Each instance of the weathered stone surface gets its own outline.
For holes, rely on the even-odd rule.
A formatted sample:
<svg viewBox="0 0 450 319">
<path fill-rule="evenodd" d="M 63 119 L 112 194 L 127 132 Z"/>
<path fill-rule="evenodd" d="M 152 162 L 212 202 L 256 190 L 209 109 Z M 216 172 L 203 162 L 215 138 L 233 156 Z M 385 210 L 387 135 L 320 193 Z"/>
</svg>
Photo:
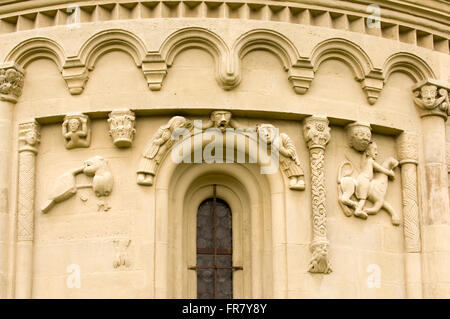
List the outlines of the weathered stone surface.
<svg viewBox="0 0 450 319">
<path fill-rule="evenodd" d="M 449 50 L 448 5 L 439 0 L 389 1 L 389 9 L 383 9 L 380 25 L 374 27 L 363 4 L 352 1 L 294 1 L 271 3 L 264 1 L 170 1 L 132 1 L 128 3 L 58 1 L 53 2 L 2 1 L 0 13 L 0 298 L 197 298 L 197 247 L 197 236 L 197 211 L 203 201 L 211 198 L 228 203 L 232 217 L 218 224 L 217 235 L 226 237 L 232 224 L 231 240 L 219 238 L 221 253 L 233 253 L 233 298 L 450 298 L 449 123 Z"/>
</svg>

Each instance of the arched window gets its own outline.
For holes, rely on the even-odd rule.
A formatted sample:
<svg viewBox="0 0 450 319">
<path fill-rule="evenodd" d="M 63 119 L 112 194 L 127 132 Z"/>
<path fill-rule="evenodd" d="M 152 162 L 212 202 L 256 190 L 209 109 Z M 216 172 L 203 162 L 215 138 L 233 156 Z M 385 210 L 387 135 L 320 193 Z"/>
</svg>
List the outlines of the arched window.
<svg viewBox="0 0 450 319">
<path fill-rule="evenodd" d="M 226 202 L 220 199 L 216 198 L 216 188 L 214 184 L 213 197 L 202 202 L 199 206 L 197 213 L 197 236 L 196 243 L 197 263 L 196 267 L 197 273 L 197 297 L 200 299 L 229 299 L 233 298 L 233 271 L 243 267 L 233 267 L 232 244 L 232 216 L 230 207 Z"/>
</svg>

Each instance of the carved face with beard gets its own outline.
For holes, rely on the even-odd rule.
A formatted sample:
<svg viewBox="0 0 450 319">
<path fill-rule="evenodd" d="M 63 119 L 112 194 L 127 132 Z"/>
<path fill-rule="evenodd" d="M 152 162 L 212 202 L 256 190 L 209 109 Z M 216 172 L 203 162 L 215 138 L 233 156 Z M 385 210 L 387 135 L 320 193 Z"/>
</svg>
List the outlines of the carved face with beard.
<svg viewBox="0 0 450 319">
<path fill-rule="evenodd" d="M 421 96 L 423 104 L 425 107 L 431 109 L 435 107 L 437 91 L 437 87 L 433 85 L 426 85 L 421 88 Z"/>
<path fill-rule="evenodd" d="M 274 140 L 276 136 L 276 128 L 271 124 L 261 124 L 257 125 L 257 132 L 260 139 L 268 145 L 271 145 Z"/>
<path fill-rule="evenodd" d="M 230 127 L 231 113 L 232 112 L 226 111 L 213 111 L 211 115 L 211 120 L 213 123 L 214 127 L 219 128 L 223 133 L 226 129 L 226 128 Z"/>
</svg>

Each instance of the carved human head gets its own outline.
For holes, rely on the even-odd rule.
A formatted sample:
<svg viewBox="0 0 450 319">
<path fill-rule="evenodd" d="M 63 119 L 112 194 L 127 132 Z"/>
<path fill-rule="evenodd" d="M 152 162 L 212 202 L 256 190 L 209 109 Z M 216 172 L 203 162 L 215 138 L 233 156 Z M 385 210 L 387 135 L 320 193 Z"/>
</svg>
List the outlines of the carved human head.
<svg viewBox="0 0 450 319">
<path fill-rule="evenodd" d="M 81 123 L 79 119 L 75 118 L 71 118 L 68 122 L 68 127 L 69 131 L 74 132 L 78 131 L 80 129 Z"/>
<path fill-rule="evenodd" d="M 357 123 L 352 123 L 347 126 L 347 134 L 350 146 L 356 150 L 362 152 L 366 150 L 370 142 L 372 137 L 370 124 L 366 123 L 356 122 Z"/>
<path fill-rule="evenodd" d="M 5 74 L 5 79 L 7 82 L 11 82 L 18 81 L 20 79 L 20 75 L 16 70 L 12 69 L 8 69 Z"/>
<path fill-rule="evenodd" d="M 94 176 L 98 169 L 105 166 L 106 165 L 106 161 L 103 157 L 99 156 L 95 156 L 91 158 L 90 158 L 84 162 L 84 164 L 83 173 L 88 176 Z"/>
<path fill-rule="evenodd" d="M 366 154 L 374 159 L 378 156 L 377 144 L 373 141 L 371 142 L 370 142 L 366 150 Z"/>
<path fill-rule="evenodd" d="M 257 132 L 260 139 L 267 144 L 271 144 L 275 138 L 277 129 L 271 124 L 260 124 L 258 125 L 257 126 Z"/>
<path fill-rule="evenodd" d="M 437 87 L 433 85 L 426 85 L 422 86 L 420 91 L 422 100 L 424 104 L 424 106 L 428 108 L 432 108 L 435 106 L 437 91 Z"/>
<path fill-rule="evenodd" d="M 225 131 L 226 128 L 229 127 L 229 123 L 231 119 L 232 115 L 230 111 L 225 111 L 219 110 L 221 111 L 213 111 L 211 115 L 211 119 L 214 123 L 214 127 L 219 128 L 221 131 Z"/>
<path fill-rule="evenodd" d="M 176 129 L 181 128 L 185 126 L 187 121 L 186 120 L 184 117 L 180 116 L 175 116 L 171 118 L 168 123 L 168 128 L 172 131 L 174 131 Z"/>
<path fill-rule="evenodd" d="M 25 140 L 27 144 L 33 146 L 37 144 L 39 140 L 39 137 L 37 133 L 33 130 L 29 130 L 26 134 L 25 136 Z"/>
</svg>

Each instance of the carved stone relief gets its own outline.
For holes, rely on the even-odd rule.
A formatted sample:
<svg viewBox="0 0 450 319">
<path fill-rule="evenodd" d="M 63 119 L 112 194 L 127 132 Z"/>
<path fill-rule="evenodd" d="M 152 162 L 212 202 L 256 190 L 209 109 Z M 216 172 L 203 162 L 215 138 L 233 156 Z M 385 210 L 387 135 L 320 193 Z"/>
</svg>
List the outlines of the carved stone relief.
<svg viewBox="0 0 450 319">
<path fill-rule="evenodd" d="M 127 110 L 113 110 L 109 115 L 108 121 L 110 128 L 109 134 L 113 139 L 113 144 L 120 148 L 129 147 L 131 146 L 136 130 L 134 129 L 135 124 L 135 115 L 133 111 Z"/>
<path fill-rule="evenodd" d="M 228 128 L 245 129 L 232 118 L 232 112 L 222 110 L 212 111 L 209 120 L 205 123 L 198 124 L 194 121 L 189 120 L 181 116 L 175 116 L 170 119 L 168 123 L 160 127 L 154 135 L 144 151 L 137 172 L 137 184 L 145 186 L 151 186 L 153 182 L 158 167 L 165 153 L 177 142 L 171 138 L 173 132 L 178 129 L 189 129 L 191 136 L 193 126 L 202 131 L 212 128 L 218 129 L 224 134 Z M 289 136 L 285 133 L 275 134 L 275 127 L 270 124 L 260 124 L 253 128 L 245 128 L 252 132 L 256 132 L 260 138 L 264 140 L 271 149 L 280 153 L 280 168 L 285 173 L 289 180 L 289 188 L 292 190 L 305 190 L 304 174 L 299 161 L 295 146 Z"/>
<path fill-rule="evenodd" d="M 90 146 L 91 140 L 91 132 L 89 120 L 89 116 L 82 114 L 70 114 L 65 117 L 62 126 L 62 134 L 66 141 L 65 147 L 68 149 L 81 148 L 86 148 Z"/>
<path fill-rule="evenodd" d="M 84 162 L 83 166 L 65 173 L 60 176 L 55 183 L 52 191 L 47 201 L 43 206 L 41 210 L 44 213 L 48 213 L 55 204 L 65 201 L 77 193 L 78 189 L 83 188 L 92 188 L 97 197 L 106 197 L 110 195 L 113 187 L 113 177 L 107 161 L 102 156 L 94 156 Z M 75 176 L 79 174 L 84 174 L 89 177 L 92 177 L 92 183 L 85 185 L 77 185 Z M 101 202 L 104 207 L 105 203 Z"/>
<path fill-rule="evenodd" d="M 171 138 L 173 132 L 177 129 L 190 127 L 192 124 L 182 116 L 175 116 L 170 119 L 168 123 L 160 127 L 154 135 L 146 147 L 142 155 L 142 156 L 137 173 L 137 183 L 140 185 L 149 186 L 153 184 L 153 180 L 156 173 L 156 170 L 166 151 L 172 146 L 174 142 Z"/>
<path fill-rule="evenodd" d="M 365 151 L 369 144 L 372 138 L 370 124 L 361 122 L 356 122 L 350 124 L 346 126 L 347 136 L 349 141 L 349 145 L 354 149 L 359 152 Z"/>
<path fill-rule="evenodd" d="M 205 129 L 213 127 L 220 129 L 224 133 L 226 129 L 230 127 L 236 127 L 236 125 L 234 125 L 234 121 L 232 119 L 232 113 L 228 111 L 218 110 L 219 111 L 215 111 L 211 112 L 210 121 L 202 128 Z"/>
<path fill-rule="evenodd" d="M 311 178 L 312 206 L 313 234 L 313 240 L 311 244 L 312 257 L 309 266 L 309 271 L 313 273 L 323 273 L 327 274 L 332 272 L 332 270 L 328 255 L 327 222 L 325 179 L 324 166 L 325 148 L 331 138 L 329 123 L 327 117 L 312 116 L 305 119 L 303 128 L 304 132 L 304 137 L 310 152 Z"/>
<path fill-rule="evenodd" d="M 2 99 L 9 100 L 12 102 L 16 102 L 19 97 L 21 96 L 24 83 L 24 72 L 22 68 L 16 65 L 12 64 L 13 65 L 7 65 L 0 69 L 0 94 L 2 97 Z"/>
<path fill-rule="evenodd" d="M 344 162 L 339 166 L 338 175 L 338 183 L 339 203 L 346 216 L 355 216 L 363 219 L 367 219 L 368 215 L 373 215 L 378 213 L 382 208 L 388 212 L 391 216 L 393 225 L 400 225 L 400 215 L 394 209 L 385 199 L 388 187 L 388 178 L 395 178 L 394 170 L 399 164 L 395 158 L 389 157 L 381 164 L 375 161 L 378 155 L 377 145 L 373 140 L 361 155 L 362 159 L 362 165 L 356 176 L 351 176 L 354 172 L 354 165 L 348 160 Z M 373 204 L 371 207 L 366 207 L 367 201 Z M 344 171 L 345 166 L 349 167 L 348 171 Z"/>
<path fill-rule="evenodd" d="M 115 252 L 115 257 L 113 263 L 113 268 L 129 267 L 130 263 L 128 259 L 128 255 L 127 250 L 132 240 L 128 239 L 117 239 L 113 241 L 115 248 L 116 254 Z"/>
<path fill-rule="evenodd" d="M 417 182 L 418 147 L 418 137 L 416 133 L 404 132 L 397 138 L 398 151 L 398 155 L 401 167 L 402 185 L 402 200 L 405 242 L 406 252 L 420 252 L 421 248 L 419 214 L 419 210 Z"/>
<path fill-rule="evenodd" d="M 17 235 L 18 241 L 32 241 L 34 236 L 34 208 L 35 186 L 35 159 L 37 152 L 37 148 L 40 142 L 40 126 L 35 122 L 27 122 L 19 125 L 19 162 L 18 185 L 18 201 L 17 205 L 18 209 L 17 226 Z"/>
<path fill-rule="evenodd" d="M 450 104 L 448 95 L 448 89 L 436 83 L 427 81 L 418 84 L 413 88 L 414 96 L 414 102 L 419 108 L 421 112 L 421 116 L 434 115 L 440 115 L 446 119 L 450 112 Z"/>
<path fill-rule="evenodd" d="M 280 161 L 280 168 L 285 173 L 289 180 L 289 188 L 293 190 L 304 190 L 305 188 L 304 173 L 300 165 L 300 163 L 295 146 L 290 138 L 287 134 L 283 133 L 275 136 L 275 127 L 271 124 L 261 124 L 257 126 L 258 136 L 266 142 L 268 146 L 277 145 L 271 150 L 277 151 L 281 154 Z M 278 138 L 278 142 L 274 140 Z"/>
</svg>

